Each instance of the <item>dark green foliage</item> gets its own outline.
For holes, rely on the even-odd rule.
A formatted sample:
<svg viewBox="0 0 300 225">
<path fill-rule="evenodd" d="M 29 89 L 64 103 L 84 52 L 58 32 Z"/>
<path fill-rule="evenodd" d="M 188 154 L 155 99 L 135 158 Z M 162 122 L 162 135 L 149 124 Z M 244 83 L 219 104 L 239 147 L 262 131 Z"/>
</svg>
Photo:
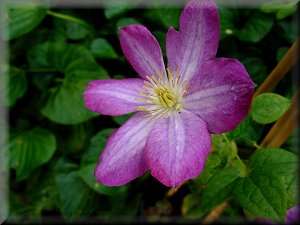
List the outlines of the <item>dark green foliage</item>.
<svg viewBox="0 0 300 225">
<path fill-rule="evenodd" d="M 283 149 L 270 148 L 255 150 L 270 128 L 268 124 L 276 121 L 287 110 L 293 93 L 291 86 L 280 85 L 271 93 L 257 96 L 248 115 L 234 130 L 222 135 L 212 135 L 213 145 L 204 170 L 199 177 L 189 181 L 171 197 L 164 197 L 169 190 L 148 174 L 121 187 L 108 187 L 96 181 L 94 175 L 94 170 L 110 134 L 127 120 L 132 114 L 112 118 L 107 116 L 103 116 L 85 109 L 83 98 L 83 92 L 90 81 L 111 78 L 120 79 L 138 76 L 123 56 L 118 39 L 119 28 L 133 24 L 144 24 L 154 35 L 160 44 L 166 60 L 165 41 L 167 29 L 171 26 L 179 30 L 179 18 L 184 5 L 173 6 L 142 8 L 132 4 L 117 6 L 106 1 L 102 8 L 68 9 L 53 8 L 50 4 L 41 7 L 38 0 L 30 0 L 28 6 L 5 5 L 5 14 L 8 18 L 3 35 L 9 44 L 9 52 L 5 70 L 6 105 L 9 109 L 9 139 L 4 152 L 9 155 L 10 211 L 8 221 L 19 223 L 39 222 L 54 217 L 69 222 L 77 222 L 81 219 L 117 222 L 135 221 L 140 218 L 150 221 L 171 222 L 172 218 L 198 219 L 204 216 L 215 207 L 225 201 L 230 203 L 226 215 L 244 218 L 249 214 L 253 217 L 263 217 L 283 222 L 286 210 L 298 202 L 297 196 L 298 184 L 296 151 L 297 135 L 293 135 L 285 144 Z M 241 61 L 257 86 L 261 84 L 296 39 L 295 22 L 292 18 L 295 7 L 293 2 L 282 8 L 266 4 L 255 8 L 242 9 L 234 6 L 219 5 L 221 32 L 221 39 L 218 51 L 218 57 L 232 57 Z M 284 79 L 285 85 L 294 83 L 290 72 Z"/>
</svg>

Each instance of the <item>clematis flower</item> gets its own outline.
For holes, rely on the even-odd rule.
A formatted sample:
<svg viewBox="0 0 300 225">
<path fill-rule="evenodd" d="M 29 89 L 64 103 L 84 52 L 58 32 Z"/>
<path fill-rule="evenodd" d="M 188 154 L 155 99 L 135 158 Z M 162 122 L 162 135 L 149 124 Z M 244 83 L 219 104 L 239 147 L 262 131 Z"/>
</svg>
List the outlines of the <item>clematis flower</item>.
<svg viewBox="0 0 300 225">
<path fill-rule="evenodd" d="M 131 25 L 120 29 L 120 42 L 124 54 L 140 77 L 118 80 L 111 79 L 91 81 L 84 94 L 86 108 L 104 115 L 117 116 L 137 111 L 138 112 L 110 136 L 102 153 L 95 171 L 95 176 L 98 181 L 109 186 L 117 186 L 122 185 L 142 175 L 149 170 L 154 177 L 167 186 L 176 187 L 185 181 L 198 176 L 203 169 L 211 147 L 211 133 L 218 134 L 234 129 L 245 117 L 250 106 L 253 93 L 254 85 L 243 65 L 238 60 L 227 58 L 216 58 L 219 39 L 219 18 L 217 8 L 214 2 L 210 0 L 192 0 L 185 7 L 180 19 L 180 30 L 176 31 L 172 26 L 167 32 L 166 47 L 168 62 L 168 66 L 166 70 L 159 43 L 146 27 L 139 25 Z"/>
</svg>

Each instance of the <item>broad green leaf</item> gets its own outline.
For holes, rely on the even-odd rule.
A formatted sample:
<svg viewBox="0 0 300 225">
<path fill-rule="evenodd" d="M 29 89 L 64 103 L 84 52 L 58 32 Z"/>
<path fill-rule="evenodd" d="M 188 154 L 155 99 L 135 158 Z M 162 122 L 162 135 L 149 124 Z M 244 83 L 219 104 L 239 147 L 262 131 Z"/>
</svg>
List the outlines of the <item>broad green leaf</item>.
<svg viewBox="0 0 300 225">
<path fill-rule="evenodd" d="M 295 12 L 297 8 L 297 2 L 298 4 L 299 0 L 291 0 L 283 2 L 283 1 L 278 0 L 276 1 L 268 2 L 263 4 L 260 8 L 263 12 L 270 13 L 276 13 L 276 18 L 280 20 L 281 19 L 283 19 L 291 15 Z"/>
<path fill-rule="evenodd" d="M 10 190 L 9 193 L 9 213 L 8 218 L 5 218 L 6 222 L 14 223 L 19 224 L 26 218 L 26 221 L 33 221 L 37 224 L 41 224 L 41 219 L 42 208 L 31 204 L 28 204 L 28 202 L 24 202 L 24 194 L 17 193 L 16 191 Z"/>
<path fill-rule="evenodd" d="M 60 81 L 62 82 L 48 91 L 50 95 L 47 102 L 42 110 L 42 114 L 51 120 L 58 123 L 65 124 L 76 124 L 87 120 L 99 115 L 84 108 L 83 93 L 86 88 L 88 83 L 92 80 L 107 78 L 107 72 L 95 62 L 90 52 L 82 46 L 74 45 L 67 45 L 61 44 L 49 45 L 49 52 L 48 56 L 49 62 L 55 69 L 65 73 L 64 78 Z"/>
<path fill-rule="evenodd" d="M 197 219 L 203 216 L 205 212 L 199 207 L 201 200 L 200 196 L 192 193 L 193 194 L 189 194 L 184 197 L 181 209 L 182 211 L 183 216 L 188 218 L 189 219 Z"/>
<path fill-rule="evenodd" d="M 36 171 L 35 173 L 31 175 L 27 181 L 26 191 L 28 202 L 29 203 L 33 205 L 42 210 L 56 210 L 60 206 L 58 189 L 55 180 L 55 175 L 53 167 L 53 162 L 50 162 L 45 169 Z"/>
<path fill-rule="evenodd" d="M 72 154 L 77 154 L 82 151 L 85 151 L 85 148 L 89 142 L 92 134 L 93 129 L 92 125 L 90 121 L 85 122 L 74 125 L 64 126 L 59 127 L 54 131 L 58 133 L 62 133 L 57 137 L 58 144 L 58 148 L 61 149 L 61 153 L 64 155 L 68 154 L 74 155 Z"/>
<path fill-rule="evenodd" d="M 8 10 L 8 21 L 6 31 L 7 33 L 5 38 L 9 40 L 19 37 L 29 32 L 35 28 L 36 26 L 40 24 L 40 23 L 46 15 L 46 13 L 47 9 L 41 7 L 40 2 L 41 1 L 35 0 L 31 0 L 27 6 L 26 7 L 24 6 L 19 8 L 15 6 L 11 6 Z"/>
<path fill-rule="evenodd" d="M 79 40 L 85 38 L 87 38 L 93 31 L 91 26 L 85 21 L 80 18 L 80 14 L 74 13 L 74 11 L 72 10 L 63 10 L 58 13 L 65 15 L 64 16 L 71 18 L 69 19 L 71 20 L 66 20 L 59 18 L 53 18 L 53 24 L 54 22 L 55 29 L 59 30 L 64 36 L 72 40 Z M 79 22 L 73 22 L 72 19 L 74 18 L 74 19 Z"/>
<path fill-rule="evenodd" d="M 229 132 L 226 133 L 226 137 L 227 136 L 229 140 L 235 140 L 241 137 L 245 132 L 250 123 L 250 120 L 249 113 L 246 118 L 233 130 Z"/>
<path fill-rule="evenodd" d="M 233 194 L 236 201 L 246 210 L 258 217 L 268 218 L 275 221 L 280 222 L 284 221 L 287 205 L 287 201 L 286 192 L 284 187 L 280 179 L 275 175 L 266 174 L 264 170 L 254 169 L 250 173 L 247 177 L 240 178 L 235 182 L 234 187 Z"/>
<path fill-rule="evenodd" d="M 96 57 L 103 58 L 117 58 L 118 56 L 114 49 L 113 48 L 107 41 L 106 39 L 102 38 L 96 38 L 98 39 L 94 39 L 91 44 L 91 50 L 92 54 Z"/>
<path fill-rule="evenodd" d="M 116 26 L 117 32 L 119 32 L 119 29 L 123 27 L 135 24 L 142 24 L 135 19 L 133 18 L 121 18 L 121 19 L 117 21 Z"/>
<path fill-rule="evenodd" d="M 242 29 L 239 30 L 236 34 L 236 35 L 239 39 L 243 41 L 256 42 L 260 41 L 271 29 L 273 25 L 273 21 L 272 17 L 269 16 L 261 13 L 256 13 L 258 14 L 253 14 L 244 25 Z"/>
<path fill-rule="evenodd" d="M 196 185 L 199 186 L 199 183 L 204 184 L 206 184 L 210 178 L 214 174 L 221 168 L 225 166 L 226 162 L 225 162 L 226 160 L 217 153 L 212 153 L 211 155 L 210 153 L 206 161 L 205 167 L 203 171 L 199 177 L 193 180 L 194 181 L 198 184 Z M 197 182 L 198 181 L 200 182 Z"/>
<path fill-rule="evenodd" d="M 79 174 L 83 181 L 91 188 L 95 191 L 100 194 L 107 195 L 113 195 L 121 193 L 127 191 L 128 187 L 128 185 L 125 185 L 117 187 L 112 187 L 106 186 L 96 181 L 95 177 L 94 176 L 94 171 L 96 167 L 97 163 L 92 163 L 81 167 L 79 171 Z"/>
<path fill-rule="evenodd" d="M 254 58 L 248 57 L 244 59 L 243 58 L 242 62 L 254 83 L 258 86 L 264 81 L 268 74 L 267 69 L 267 68 L 264 61 L 260 58 Z"/>
<path fill-rule="evenodd" d="M 282 47 L 278 49 L 277 52 L 276 57 L 278 63 L 283 57 L 285 55 L 289 48 L 287 47 Z"/>
<path fill-rule="evenodd" d="M 51 66 L 48 59 L 48 53 L 53 46 L 50 42 L 45 42 L 47 43 L 43 43 L 35 45 L 35 46 L 28 51 L 27 55 L 27 59 L 31 68 L 39 68 L 37 69 L 46 68 L 51 68 Z"/>
<path fill-rule="evenodd" d="M 66 33 L 68 38 L 73 40 L 77 40 L 82 39 L 89 35 L 92 32 L 87 27 L 77 23 L 68 21 L 66 24 Z"/>
<path fill-rule="evenodd" d="M 104 129 L 92 137 L 88 148 L 81 158 L 81 165 L 83 166 L 88 165 L 92 163 L 97 163 L 101 153 L 103 150 L 106 144 L 106 142 L 108 138 L 115 129 L 111 128 L 107 128 L 109 129 Z"/>
<path fill-rule="evenodd" d="M 166 35 L 167 33 L 163 31 L 157 30 L 152 32 L 154 33 L 153 34 L 154 36 L 157 40 L 161 48 L 163 53 L 166 53 Z"/>
<path fill-rule="evenodd" d="M 238 168 L 234 167 L 226 167 L 222 169 L 221 169 L 210 178 L 204 190 L 200 199 L 200 203 L 198 207 L 199 207 L 203 210 L 202 211 L 206 212 L 211 209 L 222 203 L 228 199 L 231 198 L 231 191 L 234 185 L 234 181 L 241 175 L 241 171 Z"/>
<path fill-rule="evenodd" d="M 83 122 L 96 116 L 98 116 L 98 114 L 88 111 L 84 106 L 83 97 L 83 93 L 87 86 L 90 80 L 94 80 L 102 78 L 98 75 L 104 72 L 100 69 L 94 66 L 95 70 L 93 71 L 77 71 L 73 73 L 66 74 L 66 76 L 63 81 L 62 84 L 57 87 L 50 89 L 50 96 L 44 108 L 42 108 L 42 114 L 52 121 L 57 123 L 64 124 L 75 124 Z"/>
<path fill-rule="evenodd" d="M 56 42 L 54 43 L 50 43 L 48 47 L 48 60 L 50 65 L 54 68 L 60 71 L 65 73 L 69 70 L 76 70 L 80 69 L 81 70 L 85 69 L 92 70 L 91 66 L 94 66 L 95 62 L 93 57 L 89 50 L 82 46 L 81 45 L 69 44 L 61 42 Z M 71 67 L 72 64 L 76 64 L 72 66 Z"/>
<path fill-rule="evenodd" d="M 17 179 L 20 180 L 26 179 L 31 173 L 34 169 L 41 165 L 46 163 L 50 160 L 56 149 L 56 142 L 54 134 L 49 131 L 45 129 L 40 128 L 36 128 L 29 131 L 23 132 L 18 134 L 13 137 L 10 143 L 10 153 L 11 167 L 16 168 Z"/>
<path fill-rule="evenodd" d="M 235 35 L 236 35 L 237 31 L 237 29 L 235 23 L 235 22 L 238 18 L 238 11 L 235 9 L 231 8 L 227 8 L 220 5 L 218 8 L 220 19 L 220 31 L 221 37 L 222 39 L 228 36 Z"/>
<path fill-rule="evenodd" d="M 275 121 L 280 118 L 288 108 L 290 104 L 290 100 L 284 97 L 274 93 L 263 93 L 255 98 L 252 105 L 252 118 L 257 122 L 262 124 L 266 124 L 271 123 Z"/>
<path fill-rule="evenodd" d="M 298 187 L 297 189 L 298 183 L 299 173 L 297 173 L 298 163 L 298 158 L 296 154 L 287 151 L 283 149 L 277 148 L 263 148 L 253 154 L 250 158 L 249 163 L 252 168 L 258 168 L 263 170 L 271 174 L 275 174 L 281 179 L 284 186 L 287 192 L 288 203 L 290 207 L 291 206 L 296 203 L 297 199 L 297 193 Z"/>
<path fill-rule="evenodd" d="M 113 119 L 117 124 L 121 125 L 126 122 L 129 118 L 133 116 L 133 113 L 129 113 L 131 114 L 127 114 L 122 116 L 114 116 Z"/>
<path fill-rule="evenodd" d="M 277 23 L 281 30 L 281 33 L 283 36 L 288 42 L 292 44 L 293 43 L 297 40 L 298 34 L 298 30 L 299 24 L 295 21 L 286 21 L 284 20 Z"/>
<path fill-rule="evenodd" d="M 79 218 L 83 216 L 87 216 L 92 213 L 96 206 L 97 200 L 94 192 L 83 182 L 78 173 L 78 166 L 75 164 L 63 158 L 57 161 L 55 170 L 56 172 L 55 179 L 58 187 L 60 198 L 61 206 L 60 210 L 64 218 L 69 219 L 74 219 Z"/>
<path fill-rule="evenodd" d="M 9 74 L 6 81 L 8 94 L 7 97 L 8 97 L 7 101 L 7 105 L 10 106 L 14 105 L 17 100 L 21 97 L 23 96 L 27 89 L 27 80 L 25 76 L 24 71 L 18 68 L 14 67 L 11 66 L 9 69 Z"/>
<path fill-rule="evenodd" d="M 180 9 L 172 7 L 173 8 L 159 8 L 155 10 L 156 14 L 156 18 L 154 19 L 159 19 L 162 24 L 167 28 L 171 27 L 172 26 L 175 28 L 179 28 L 179 20 L 182 10 L 183 9 Z"/>
<path fill-rule="evenodd" d="M 283 149 L 277 148 L 263 148 L 253 154 L 250 158 L 249 162 L 252 168 L 260 168 L 270 172 L 270 173 L 274 173 L 278 175 L 279 176 L 285 175 L 289 175 L 297 170 L 297 165 L 298 159 L 296 155 Z"/>
<path fill-rule="evenodd" d="M 104 4 L 104 14 L 107 19 L 110 20 L 114 18 L 118 17 L 125 14 L 128 10 L 129 11 L 128 7 L 121 5 L 123 6 L 115 6 L 115 7 L 107 5 Z"/>
</svg>

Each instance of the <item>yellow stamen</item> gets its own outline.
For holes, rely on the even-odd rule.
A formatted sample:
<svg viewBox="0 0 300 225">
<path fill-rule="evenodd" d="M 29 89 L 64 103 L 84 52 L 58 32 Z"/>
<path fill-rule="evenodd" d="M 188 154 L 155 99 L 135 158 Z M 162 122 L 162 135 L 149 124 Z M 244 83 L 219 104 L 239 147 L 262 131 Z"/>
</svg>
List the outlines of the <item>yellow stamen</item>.
<svg viewBox="0 0 300 225">
<path fill-rule="evenodd" d="M 165 74 L 163 71 L 155 72 L 156 76 L 146 76 L 147 80 L 145 81 L 143 87 L 145 91 L 138 93 L 143 97 L 135 99 L 149 104 L 142 106 L 138 106 L 137 111 L 147 111 L 148 113 L 142 117 L 144 118 L 152 116 L 151 121 L 163 117 L 167 117 L 174 111 L 180 111 L 182 108 L 182 102 L 185 96 L 191 87 L 190 83 L 187 86 L 187 80 L 181 81 L 179 74 L 179 68 L 176 69 L 173 76 L 173 71 L 168 67 Z"/>
</svg>

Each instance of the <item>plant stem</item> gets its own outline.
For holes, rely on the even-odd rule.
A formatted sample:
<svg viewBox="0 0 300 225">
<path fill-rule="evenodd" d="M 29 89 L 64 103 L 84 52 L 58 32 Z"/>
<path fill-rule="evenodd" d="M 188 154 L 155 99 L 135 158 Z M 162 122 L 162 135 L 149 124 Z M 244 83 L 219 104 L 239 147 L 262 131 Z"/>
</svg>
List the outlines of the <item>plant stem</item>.
<svg viewBox="0 0 300 225">
<path fill-rule="evenodd" d="M 244 163 L 240 158 L 237 152 L 237 148 L 234 146 L 233 145 L 228 138 L 224 132 L 222 135 L 223 138 L 230 147 L 232 150 L 233 153 L 234 151 L 235 157 L 240 163 L 244 168 L 246 172 L 247 171 L 247 167 Z"/>
<path fill-rule="evenodd" d="M 217 220 L 223 212 L 228 205 L 228 204 L 229 203 L 225 202 L 219 205 L 215 208 L 206 216 L 202 222 L 202 224 L 210 224 Z"/>
<path fill-rule="evenodd" d="M 297 52 L 298 54 L 299 39 L 294 42 L 294 43 L 289 49 L 287 52 L 277 65 L 268 76 L 266 79 L 260 86 L 255 93 L 254 98 L 260 94 L 263 93 L 272 91 L 276 86 L 279 82 L 287 73 L 290 70 L 297 60 L 298 56 Z"/>
<path fill-rule="evenodd" d="M 72 16 L 59 13 L 51 11 L 52 10 L 47 10 L 47 14 L 57 18 L 63 19 L 69 21 L 80 24 L 86 27 L 90 26 L 85 22 L 82 20 Z"/>
<path fill-rule="evenodd" d="M 298 115 L 299 107 L 298 109 L 299 89 L 294 96 L 293 95 L 292 101 L 288 109 L 276 122 L 272 127 L 261 143 L 260 145 L 263 147 L 280 147 L 287 139 L 292 133 L 296 127 L 298 123 L 297 124 L 298 119 Z"/>
</svg>

